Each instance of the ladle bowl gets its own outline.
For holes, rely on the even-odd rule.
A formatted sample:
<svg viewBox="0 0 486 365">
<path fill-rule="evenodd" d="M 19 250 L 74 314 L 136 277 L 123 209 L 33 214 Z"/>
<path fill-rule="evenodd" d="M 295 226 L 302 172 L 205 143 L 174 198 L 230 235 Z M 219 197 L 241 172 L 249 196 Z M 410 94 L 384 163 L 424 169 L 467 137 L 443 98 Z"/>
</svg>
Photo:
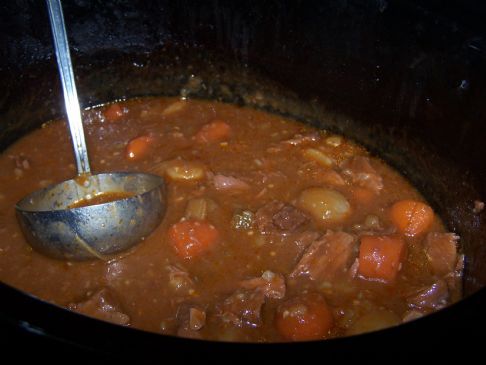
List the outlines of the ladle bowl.
<svg viewBox="0 0 486 365">
<path fill-rule="evenodd" d="M 17 204 L 16 209 L 22 231 L 32 247 L 44 254 L 54 258 L 70 260 L 80 260 L 96 258 L 103 259 L 110 255 L 129 249 L 149 234 L 157 227 L 165 212 L 165 187 L 163 179 L 157 175 L 128 173 L 107 173 L 88 176 L 86 184 L 81 184 L 75 179 L 68 180 L 28 195 Z M 129 197 L 105 203 L 71 208 L 72 205 L 88 196 L 95 196 L 105 191 L 131 193 Z"/>
<path fill-rule="evenodd" d="M 91 174 L 84 132 L 62 9 L 60 0 L 47 0 L 50 21 L 54 42 L 70 132 L 78 171 L 78 177 L 33 193 L 22 199 L 16 206 L 17 215 L 23 232 L 31 246 L 44 254 L 58 259 L 81 260 L 93 258 L 104 259 L 108 255 L 128 249 L 148 235 L 160 222 L 165 212 L 165 195 L 164 182 L 161 177 L 143 173 L 113 173 L 95 175 Z M 123 197 L 96 204 L 75 205 L 80 201 L 87 201 L 98 196 L 107 194 Z"/>
</svg>

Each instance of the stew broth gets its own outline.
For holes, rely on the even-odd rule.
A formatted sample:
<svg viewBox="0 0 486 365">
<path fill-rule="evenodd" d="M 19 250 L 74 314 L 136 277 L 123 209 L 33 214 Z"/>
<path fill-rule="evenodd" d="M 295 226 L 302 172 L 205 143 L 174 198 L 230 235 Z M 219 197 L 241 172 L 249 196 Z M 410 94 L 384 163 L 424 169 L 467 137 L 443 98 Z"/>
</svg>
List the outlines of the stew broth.
<svg viewBox="0 0 486 365">
<path fill-rule="evenodd" d="M 15 203 L 33 190 L 71 178 L 76 173 L 65 121 L 49 122 L 13 144 L 0 156 L 0 280 L 50 302 L 100 319 L 159 333 L 223 341 L 284 341 L 318 339 L 349 335 L 395 325 L 422 316 L 458 300 L 461 295 L 462 256 L 457 253 L 457 236 L 448 232 L 418 192 L 397 172 L 356 144 L 342 137 L 276 115 L 216 102 L 144 97 L 84 111 L 84 122 L 93 170 L 97 172 L 136 171 L 160 174 L 168 180 L 168 209 L 163 223 L 138 246 L 107 261 L 64 262 L 45 257 L 32 250 L 23 237 L 15 217 Z"/>
<path fill-rule="evenodd" d="M 125 192 L 103 192 L 105 193 L 98 194 L 92 197 L 85 198 L 75 202 L 67 208 L 71 209 L 95 205 L 112 202 L 132 197 L 136 194 Z"/>
</svg>

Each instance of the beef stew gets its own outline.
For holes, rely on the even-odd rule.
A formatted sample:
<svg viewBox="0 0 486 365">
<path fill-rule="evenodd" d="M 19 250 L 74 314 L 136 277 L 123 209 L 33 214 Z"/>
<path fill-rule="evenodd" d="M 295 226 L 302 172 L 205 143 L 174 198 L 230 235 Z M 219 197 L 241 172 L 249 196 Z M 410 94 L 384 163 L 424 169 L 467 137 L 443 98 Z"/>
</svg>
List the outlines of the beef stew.
<svg viewBox="0 0 486 365">
<path fill-rule="evenodd" d="M 7 149 L 0 158 L 0 202 L 2 225 L 0 232 L 0 280 L 50 302 L 99 319 L 154 332 L 185 337 L 226 341 L 270 342 L 318 339 L 345 336 L 396 325 L 432 312 L 460 299 L 463 258 L 459 251 L 458 236 L 449 232 L 421 195 L 398 173 L 360 146 L 344 137 L 263 112 L 216 102 L 163 98 L 142 98 L 116 103 L 84 111 L 84 118 L 94 171 L 140 171 L 163 175 L 168 181 L 168 212 L 162 225 L 133 250 L 104 261 L 62 262 L 39 255 L 27 245 L 15 221 L 14 206 L 16 201 L 33 190 L 69 178 L 75 171 L 64 121 L 48 122 Z"/>
</svg>

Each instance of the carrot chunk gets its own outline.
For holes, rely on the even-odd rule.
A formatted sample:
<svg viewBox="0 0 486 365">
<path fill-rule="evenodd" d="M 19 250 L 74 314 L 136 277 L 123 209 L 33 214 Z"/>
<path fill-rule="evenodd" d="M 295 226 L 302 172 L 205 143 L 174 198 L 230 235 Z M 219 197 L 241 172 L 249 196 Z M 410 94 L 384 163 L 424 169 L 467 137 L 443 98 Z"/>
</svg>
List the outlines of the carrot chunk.
<svg viewBox="0 0 486 365">
<path fill-rule="evenodd" d="M 219 120 L 215 120 L 211 122 L 202 126 L 200 130 L 195 134 L 195 140 L 200 143 L 211 143 L 223 140 L 228 138 L 231 132 L 231 128 L 228 124 L 223 121 Z"/>
<path fill-rule="evenodd" d="M 219 231 L 211 224 L 204 220 L 186 220 L 173 224 L 169 229 L 168 234 L 170 243 L 174 248 L 178 256 L 184 259 L 190 259 L 199 256 L 213 248 L 217 243 L 219 239 Z"/>
<path fill-rule="evenodd" d="M 290 299 L 279 306 L 275 318 L 275 324 L 278 331 L 284 339 L 294 341 L 301 341 L 321 339 L 328 337 L 333 324 L 333 317 L 330 309 L 325 300 L 320 294 L 314 293 L 308 293 L 308 294 Z"/>
<path fill-rule="evenodd" d="M 397 236 L 362 236 L 359 251 L 358 272 L 365 278 L 389 283 L 394 281 L 400 268 L 406 252 L 406 245 L 404 240 Z"/>
<path fill-rule="evenodd" d="M 424 203 L 412 200 L 402 200 L 402 201 L 395 202 L 391 208 L 391 219 L 393 223 L 398 229 L 401 232 L 407 236 L 411 236 L 412 237 L 426 232 L 432 224 L 434 219 L 434 213 L 431 207 Z"/>
<path fill-rule="evenodd" d="M 104 110 L 103 114 L 107 122 L 115 122 L 119 120 L 120 120 L 124 113 L 122 107 L 118 104 L 111 104 Z"/>
<path fill-rule="evenodd" d="M 146 156 L 149 152 L 154 140 L 152 136 L 145 135 L 134 138 L 127 143 L 125 151 L 125 155 L 128 160 L 138 160 Z"/>
</svg>

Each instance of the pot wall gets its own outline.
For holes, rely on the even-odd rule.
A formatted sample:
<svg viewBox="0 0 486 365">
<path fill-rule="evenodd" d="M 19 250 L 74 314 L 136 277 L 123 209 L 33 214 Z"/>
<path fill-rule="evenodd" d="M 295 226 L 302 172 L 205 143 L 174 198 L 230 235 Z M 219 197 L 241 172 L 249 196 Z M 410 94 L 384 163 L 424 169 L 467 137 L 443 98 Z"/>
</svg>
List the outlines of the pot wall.
<svg viewBox="0 0 486 365">
<path fill-rule="evenodd" d="M 486 200 L 486 128 L 482 125 L 486 115 L 486 32 L 482 24 L 481 7 L 474 1 L 461 2 L 445 7 L 439 2 L 399 1 L 266 1 L 205 2 L 187 1 L 77 1 L 65 3 L 65 13 L 82 104 L 88 106 L 120 98 L 156 94 L 211 98 L 262 108 L 294 117 L 346 135 L 365 145 L 398 169 L 418 187 L 451 229 L 459 233 L 466 257 L 465 294 L 470 295 L 479 291 L 485 296 L 486 272 L 483 263 L 486 259 L 486 214 L 476 215 L 471 211 L 475 200 Z M 62 108 L 47 16 L 43 2 L 25 0 L 0 4 L 0 77 L 3 86 L 0 90 L 0 144 L 2 149 L 24 133 L 61 113 Z"/>
</svg>

